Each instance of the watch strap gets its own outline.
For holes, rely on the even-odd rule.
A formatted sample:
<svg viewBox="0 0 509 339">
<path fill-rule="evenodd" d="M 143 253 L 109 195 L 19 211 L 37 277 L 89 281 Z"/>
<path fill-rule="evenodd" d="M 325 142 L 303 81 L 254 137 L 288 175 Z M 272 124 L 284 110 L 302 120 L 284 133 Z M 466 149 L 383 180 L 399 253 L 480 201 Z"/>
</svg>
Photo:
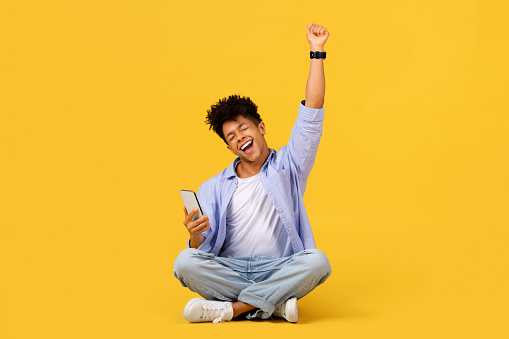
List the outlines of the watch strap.
<svg viewBox="0 0 509 339">
<path fill-rule="evenodd" d="M 311 51 L 310 54 L 310 59 L 326 59 L 326 53 L 325 51 L 321 52 L 319 51 Z"/>
</svg>

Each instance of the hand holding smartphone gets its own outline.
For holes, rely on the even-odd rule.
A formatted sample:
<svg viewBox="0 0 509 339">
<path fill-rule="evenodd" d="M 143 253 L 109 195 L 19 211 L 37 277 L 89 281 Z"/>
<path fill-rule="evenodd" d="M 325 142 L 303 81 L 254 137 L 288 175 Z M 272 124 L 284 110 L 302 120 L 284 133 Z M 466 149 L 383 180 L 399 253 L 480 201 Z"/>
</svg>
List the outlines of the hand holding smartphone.
<svg viewBox="0 0 509 339">
<path fill-rule="evenodd" d="M 184 212 L 186 212 L 186 218 L 185 216 L 184 224 L 190 234 L 190 246 L 193 248 L 198 248 L 204 242 L 205 236 L 201 233 L 207 230 L 210 226 L 210 224 L 207 216 L 204 216 L 195 192 L 191 190 L 181 190 L 181 195 L 185 205 L 184 208 Z M 190 219 L 190 215 L 195 208 L 197 211 L 193 216 L 191 221 Z"/>
</svg>

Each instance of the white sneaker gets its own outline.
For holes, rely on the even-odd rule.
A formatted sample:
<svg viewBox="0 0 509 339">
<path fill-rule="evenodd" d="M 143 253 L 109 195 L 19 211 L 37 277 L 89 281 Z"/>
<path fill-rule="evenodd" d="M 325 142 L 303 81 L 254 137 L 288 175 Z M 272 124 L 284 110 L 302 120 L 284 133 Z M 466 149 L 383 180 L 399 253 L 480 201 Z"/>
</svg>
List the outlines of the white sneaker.
<svg viewBox="0 0 509 339">
<path fill-rule="evenodd" d="M 298 315 L 297 298 L 293 297 L 292 297 L 276 309 L 272 315 L 278 317 L 286 319 L 289 322 L 294 323 L 298 321 Z"/>
<path fill-rule="evenodd" d="M 184 309 L 183 315 L 185 319 L 192 323 L 199 322 L 205 322 L 212 321 L 215 323 L 232 320 L 233 316 L 233 309 L 230 302 L 212 301 L 198 298 L 194 298 L 187 303 Z"/>
</svg>

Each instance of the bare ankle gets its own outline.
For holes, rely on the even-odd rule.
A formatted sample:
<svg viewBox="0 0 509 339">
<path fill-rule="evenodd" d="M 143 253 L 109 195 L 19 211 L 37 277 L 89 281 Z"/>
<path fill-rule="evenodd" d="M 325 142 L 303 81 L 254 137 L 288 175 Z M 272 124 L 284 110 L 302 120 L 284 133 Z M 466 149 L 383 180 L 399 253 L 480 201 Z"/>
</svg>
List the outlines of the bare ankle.
<svg viewBox="0 0 509 339">
<path fill-rule="evenodd" d="M 249 304 L 238 301 L 232 303 L 233 313 L 233 318 L 234 318 L 242 314 L 251 310 L 257 308 Z"/>
</svg>

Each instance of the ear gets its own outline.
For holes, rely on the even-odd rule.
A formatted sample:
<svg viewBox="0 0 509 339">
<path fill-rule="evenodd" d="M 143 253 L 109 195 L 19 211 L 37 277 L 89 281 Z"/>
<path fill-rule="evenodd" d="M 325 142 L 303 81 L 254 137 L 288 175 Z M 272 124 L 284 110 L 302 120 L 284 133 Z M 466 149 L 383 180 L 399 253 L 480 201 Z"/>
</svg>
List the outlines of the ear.
<svg viewBox="0 0 509 339">
<path fill-rule="evenodd" d="M 233 152 L 230 146 L 228 145 L 227 144 L 227 149 L 233 153 Z"/>
<path fill-rule="evenodd" d="M 266 131 L 264 122 L 260 122 L 258 125 L 258 128 L 261 134 L 264 135 L 266 134 Z"/>
</svg>

